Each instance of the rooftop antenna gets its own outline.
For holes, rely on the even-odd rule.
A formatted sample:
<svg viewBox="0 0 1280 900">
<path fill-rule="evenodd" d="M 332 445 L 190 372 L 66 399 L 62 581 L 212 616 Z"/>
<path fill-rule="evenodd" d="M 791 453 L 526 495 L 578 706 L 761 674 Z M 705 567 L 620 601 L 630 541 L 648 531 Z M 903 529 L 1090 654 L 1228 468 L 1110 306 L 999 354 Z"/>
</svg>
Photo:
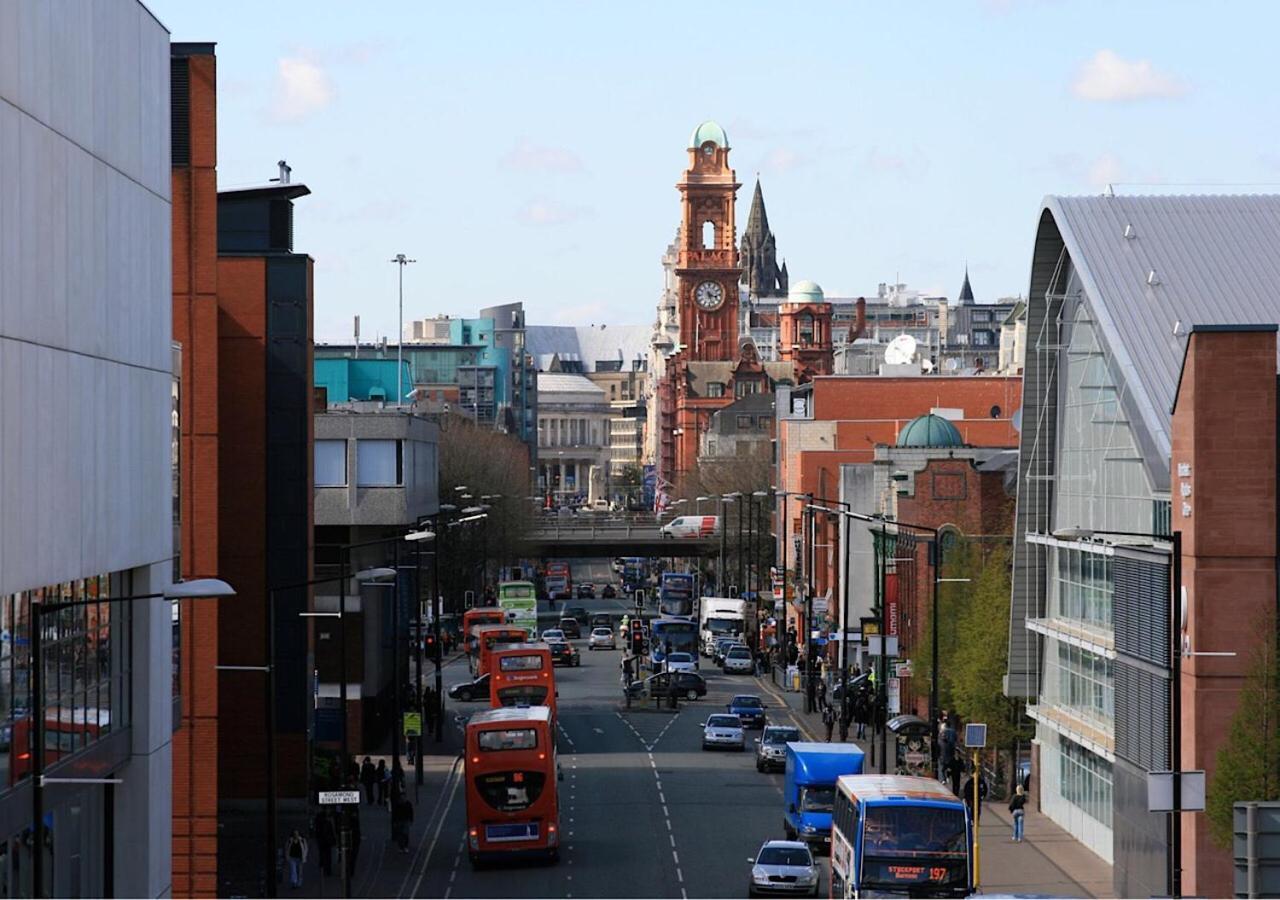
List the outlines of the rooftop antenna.
<svg viewBox="0 0 1280 900">
<path fill-rule="evenodd" d="M 290 184 L 291 168 L 284 159 L 277 161 L 278 171 L 278 177 L 269 180 L 274 183 L 278 182 L 283 185 Z"/>
</svg>

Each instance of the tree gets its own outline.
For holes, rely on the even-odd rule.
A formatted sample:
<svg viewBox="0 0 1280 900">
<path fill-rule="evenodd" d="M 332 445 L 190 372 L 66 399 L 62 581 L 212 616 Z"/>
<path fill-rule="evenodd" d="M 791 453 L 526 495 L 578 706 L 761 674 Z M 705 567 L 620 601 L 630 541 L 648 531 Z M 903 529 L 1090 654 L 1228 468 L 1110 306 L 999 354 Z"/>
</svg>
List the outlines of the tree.
<svg viewBox="0 0 1280 900">
<path fill-rule="evenodd" d="M 687 501 L 676 509 L 683 514 L 693 513 L 698 509 L 697 496 L 712 497 L 708 514 L 719 514 L 721 510 L 720 496 L 740 492 L 743 496 L 732 503 L 723 504 L 724 520 L 720 523 L 725 535 L 725 584 L 717 587 L 722 593 L 737 580 L 740 567 L 744 574 L 744 581 L 749 580 L 746 573 L 756 569 L 756 579 L 767 590 L 767 567 L 773 563 L 774 545 L 770 533 L 770 515 L 773 509 L 766 498 L 750 498 L 754 491 L 768 491 L 771 482 L 772 464 L 768 454 L 755 453 L 742 456 L 700 460 L 696 468 L 682 477 L 680 497 Z M 748 515 L 748 504 L 755 502 L 754 515 Z M 747 589 L 744 583 L 738 586 L 741 591 Z"/>
<path fill-rule="evenodd" d="M 1206 798 L 1206 808 L 1212 839 L 1223 848 L 1231 846 L 1233 829 L 1233 807 L 1236 802 L 1280 800 L 1280 667 L 1277 663 L 1276 624 L 1274 617 L 1268 615 L 1255 631 L 1264 637 L 1253 650 L 1250 668 L 1241 689 L 1239 705 L 1233 718 L 1228 738 L 1217 754 L 1215 771 Z"/>
</svg>

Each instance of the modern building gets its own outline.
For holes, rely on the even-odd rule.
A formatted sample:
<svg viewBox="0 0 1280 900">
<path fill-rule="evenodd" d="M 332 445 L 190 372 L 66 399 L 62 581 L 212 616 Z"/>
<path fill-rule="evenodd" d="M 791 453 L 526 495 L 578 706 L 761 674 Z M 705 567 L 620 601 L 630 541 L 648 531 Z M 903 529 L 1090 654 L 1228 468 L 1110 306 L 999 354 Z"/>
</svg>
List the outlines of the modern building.
<svg viewBox="0 0 1280 900">
<path fill-rule="evenodd" d="M 1167 815 L 1147 812 L 1147 773 L 1171 767 L 1171 564 L 1181 564 L 1187 607 L 1185 640 L 1193 651 L 1234 652 L 1236 656 L 1182 659 L 1180 766 L 1213 774 L 1258 629 L 1257 613 L 1275 603 L 1276 460 L 1274 323 L 1280 319 L 1280 196 L 1047 197 L 1039 213 L 1026 310 L 1025 397 L 1015 529 L 1012 609 L 1006 693 L 1026 699 L 1037 726 L 1038 799 L 1044 812 L 1114 866 L 1115 892 L 1121 896 L 1167 895 L 1170 849 Z M 1231 891 L 1231 857 L 1210 842 L 1203 814 L 1183 813 L 1181 818 L 1183 895 L 1221 896 Z M 1182 560 L 1172 560 L 1175 532 L 1182 534 Z"/>
<path fill-rule="evenodd" d="M 536 462 L 537 442 L 536 398 L 537 392 L 537 369 L 533 356 L 529 351 L 525 314 L 521 301 L 480 309 L 480 318 L 493 320 L 493 341 L 496 349 L 510 359 L 508 412 L 504 417 L 508 432 L 519 436 L 526 446 L 530 463 Z"/>
<path fill-rule="evenodd" d="M 316 358 L 314 369 L 315 387 L 324 391 L 324 403 L 316 405 L 322 409 L 331 404 L 353 403 L 366 401 L 396 406 L 395 396 L 400 384 L 411 384 L 411 366 L 407 361 L 402 364 L 391 358 Z M 403 406 L 408 409 L 428 405 L 415 399 L 411 402 L 407 401 Z"/>
<path fill-rule="evenodd" d="M 122 603 L 111 599 L 164 592 L 178 578 L 178 398 L 181 367 L 174 353 L 171 308 L 171 182 L 169 164 L 169 34 L 142 3 L 126 0 L 94 4 L 91 16 L 34 0 L 0 3 L 0 351 L 0 642 L 0 717 L 8 746 L 0 762 L 0 882 L 15 896 L 32 896 L 34 865 L 41 865 L 47 896 L 165 896 L 171 893 L 173 733 L 182 702 L 174 665 L 174 618 L 190 611 L 155 598 Z M 36 604 L 97 600 L 41 621 L 46 776 L 83 779 L 44 787 L 44 846 L 35 847 L 32 811 L 32 642 Z M 71 678 L 70 659 L 97 661 Z"/>
</svg>

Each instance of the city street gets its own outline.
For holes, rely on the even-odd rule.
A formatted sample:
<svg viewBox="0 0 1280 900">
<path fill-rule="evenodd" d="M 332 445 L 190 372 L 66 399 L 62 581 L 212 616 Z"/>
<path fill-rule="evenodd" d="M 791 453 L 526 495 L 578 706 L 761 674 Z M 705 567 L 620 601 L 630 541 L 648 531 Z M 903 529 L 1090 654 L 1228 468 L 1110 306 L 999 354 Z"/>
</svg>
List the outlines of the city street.
<svg viewBox="0 0 1280 900">
<path fill-rule="evenodd" d="M 581 640 L 582 666 L 556 670 L 560 707 L 561 815 L 565 846 L 558 866 L 539 864 L 472 870 L 464 850 L 464 793 L 456 777 L 450 781 L 448 803 L 437 838 L 437 822 L 426 822 L 420 853 L 406 886 L 411 896 L 460 897 L 745 897 L 749 858 L 764 840 L 781 837 L 782 775 L 756 773 L 750 741 L 759 732 L 749 732 L 747 752 L 701 751 L 701 724 L 709 713 L 721 710 L 733 693 L 758 691 L 750 676 L 723 676 L 705 660 L 701 661 L 710 692 L 703 700 L 681 703 L 678 711 L 624 706 L 619 681 L 620 651 L 588 651 Z M 626 612 L 622 601 L 582 601 L 590 612 Z M 451 715 L 463 716 L 486 707 L 484 703 L 451 704 Z M 465 679 L 465 665 L 455 664 L 445 670 L 448 684 Z M 765 702 L 781 721 L 794 724 L 790 710 L 779 710 L 766 694 Z"/>
</svg>

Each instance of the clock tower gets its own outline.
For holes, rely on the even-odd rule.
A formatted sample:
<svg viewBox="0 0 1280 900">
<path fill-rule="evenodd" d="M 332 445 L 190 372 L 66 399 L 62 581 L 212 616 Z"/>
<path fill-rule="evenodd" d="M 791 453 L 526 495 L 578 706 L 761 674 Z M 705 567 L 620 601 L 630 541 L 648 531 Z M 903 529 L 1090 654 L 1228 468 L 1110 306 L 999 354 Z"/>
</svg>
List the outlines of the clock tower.
<svg viewBox="0 0 1280 900">
<path fill-rule="evenodd" d="M 735 360 L 738 356 L 739 281 L 741 277 L 735 229 L 735 203 L 738 184 L 727 160 L 730 149 L 724 130 L 712 120 L 697 126 L 690 139 L 689 166 L 677 186 L 682 196 L 682 224 L 677 265 L 680 342 L 685 346 L 684 359 L 698 361 Z"/>
</svg>

